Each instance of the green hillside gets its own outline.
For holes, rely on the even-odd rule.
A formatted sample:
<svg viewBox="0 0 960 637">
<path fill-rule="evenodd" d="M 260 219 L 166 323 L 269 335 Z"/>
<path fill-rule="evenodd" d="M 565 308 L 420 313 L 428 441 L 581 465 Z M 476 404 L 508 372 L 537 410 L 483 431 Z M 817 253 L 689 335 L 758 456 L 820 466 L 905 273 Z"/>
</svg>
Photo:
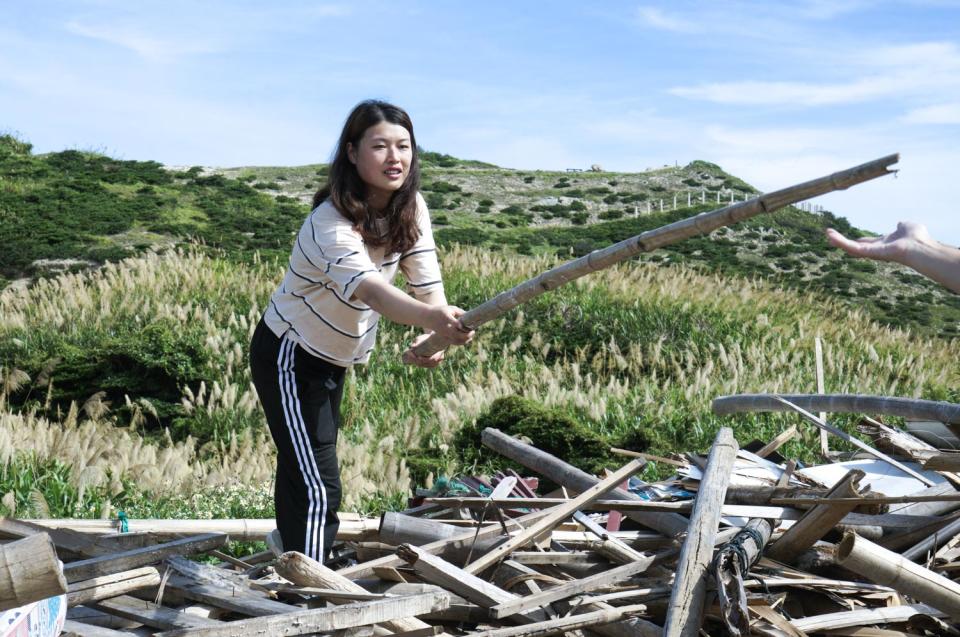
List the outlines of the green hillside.
<svg viewBox="0 0 960 637">
<path fill-rule="evenodd" d="M 73 151 L 34 156 L 27 143 L 0 137 L 0 232 L 5 246 L 0 263 L 8 284 L 0 297 L 0 515 L 108 516 L 121 507 L 132 517 L 269 517 L 273 451 L 246 365 L 249 336 L 285 265 L 290 242 L 326 169 L 321 165 L 289 168 L 176 169 Z M 375 510 L 398 505 L 413 483 L 423 484 L 433 475 L 489 469 L 491 459 L 477 452 L 476 431 L 486 423 L 537 438 L 539 444 L 592 471 L 621 462 L 607 451 L 612 445 L 663 454 L 707 448 L 720 425 L 733 424 L 740 443 L 770 438 L 797 419 L 783 413 L 719 419 L 708 410 L 711 399 L 723 393 L 814 390 L 814 336 L 823 338 L 827 390 L 959 400 L 958 340 L 941 336 L 955 333 L 957 299 L 901 269 L 845 259 L 825 245 L 821 229 L 828 224 L 852 232 L 842 218 L 790 209 L 596 273 L 483 327 L 471 347 L 451 351 L 445 364 L 433 371 L 407 368 L 398 359 L 415 332 L 384 321 L 372 363 L 349 372 L 340 450 L 348 508 Z M 709 203 L 686 206 L 687 193 L 726 200 L 752 194 L 752 188 L 705 161 L 636 174 L 513 171 L 426 152 L 424 192 L 433 209 L 448 297 L 467 308 L 569 257 L 710 207 Z M 815 461 L 817 433 L 804 428 L 802 437 L 783 449 L 787 455 Z M 916 329 L 893 330 L 873 319 Z M 852 433 L 852 418 L 835 421 Z"/>
<path fill-rule="evenodd" d="M 244 261 L 254 255 L 285 258 L 292 237 L 307 212 L 312 193 L 325 181 L 326 166 L 167 169 L 156 162 L 123 161 L 74 150 L 35 156 L 27 143 L 5 135 L 0 140 L 0 234 L 5 249 L 0 255 L 0 284 L 25 277 L 93 267 L 103 262 L 141 253 L 147 249 L 198 242 Z M 435 153 L 422 152 L 424 167 L 423 192 L 431 209 L 438 241 L 444 246 L 456 243 L 527 254 L 578 255 L 678 219 L 756 193 L 752 187 L 713 164 L 701 161 L 639 173 L 515 171 Z M 863 309 L 882 323 L 934 335 L 955 336 L 960 328 L 960 298 L 899 266 L 851 259 L 826 245 L 822 229 L 832 226 L 855 236 L 862 233 L 831 212 L 815 214 L 790 208 L 640 258 L 658 263 L 687 263 L 711 272 L 765 278 L 790 289 L 819 291 Z"/>
</svg>

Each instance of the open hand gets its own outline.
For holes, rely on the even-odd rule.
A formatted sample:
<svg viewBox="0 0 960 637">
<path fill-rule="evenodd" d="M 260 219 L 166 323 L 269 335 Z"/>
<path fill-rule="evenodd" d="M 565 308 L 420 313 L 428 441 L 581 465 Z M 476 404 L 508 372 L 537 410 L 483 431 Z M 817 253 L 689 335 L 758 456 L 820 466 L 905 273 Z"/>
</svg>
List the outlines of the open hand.
<svg viewBox="0 0 960 637">
<path fill-rule="evenodd" d="M 899 222 L 895 231 L 883 237 L 867 237 L 853 241 L 832 228 L 826 230 L 827 240 L 834 246 L 842 249 L 852 256 L 887 261 L 905 263 L 909 256 L 917 252 L 923 244 L 930 244 L 932 240 L 924 225 L 913 222 Z"/>
</svg>

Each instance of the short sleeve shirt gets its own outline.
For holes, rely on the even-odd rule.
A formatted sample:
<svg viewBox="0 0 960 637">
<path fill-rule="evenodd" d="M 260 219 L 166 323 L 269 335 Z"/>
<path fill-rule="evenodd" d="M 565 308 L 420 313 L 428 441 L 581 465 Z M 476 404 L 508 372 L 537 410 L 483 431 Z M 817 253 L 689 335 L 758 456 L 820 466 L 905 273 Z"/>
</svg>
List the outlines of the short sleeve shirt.
<svg viewBox="0 0 960 637">
<path fill-rule="evenodd" d="M 278 289 L 273 293 L 263 317 L 267 325 L 278 337 L 286 335 L 312 354 L 342 367 L 367 362 L 375 344 L 379 314 L 352 296 L 362 281 L 371 276 L 381 276 L 390 284 L 400 268 L 406 277 L 408 291 L 417 297 L 443 288 L 436 250 L 426 205 L 422 197 L 417 194 L 417 222 L 421 234 L 415 245 L 405 253 L 385 254 L 385 248 L 367 246 L 349 221 L 327 200 L 311 212 L 298 232 L 285 275 Z"/>
</svg>

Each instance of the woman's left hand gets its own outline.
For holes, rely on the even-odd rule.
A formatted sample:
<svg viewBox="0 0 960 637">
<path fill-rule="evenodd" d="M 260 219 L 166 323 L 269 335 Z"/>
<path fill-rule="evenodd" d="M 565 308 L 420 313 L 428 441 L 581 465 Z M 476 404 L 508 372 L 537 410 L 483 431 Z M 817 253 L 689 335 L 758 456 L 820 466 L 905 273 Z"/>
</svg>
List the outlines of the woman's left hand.
<svg viewBox="0 0 960 637">
<path fill-rule="evenodd" d="M 409 365 L 413 365 L 425 368 L 433 368 L 438 366 L 444 359 L 444 351 L 437 352 L 430 356 L 419 356 L 413 351 L 417 346 L 431 336 L 432 332 L 426 334 L 422 334 L 414 339 L 409 347 L 402 355 L 402 363 Z"/>
</svg>

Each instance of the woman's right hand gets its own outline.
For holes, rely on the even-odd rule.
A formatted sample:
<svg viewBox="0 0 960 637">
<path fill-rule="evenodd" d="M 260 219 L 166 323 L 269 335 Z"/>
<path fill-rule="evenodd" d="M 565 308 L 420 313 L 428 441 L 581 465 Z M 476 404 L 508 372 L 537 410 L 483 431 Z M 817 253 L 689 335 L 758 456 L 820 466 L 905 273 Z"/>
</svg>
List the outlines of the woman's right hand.
<svg viewBox="0 0 960 637">
<path fill-rule="evenodd" d="M 470 342 L 475 335 L 475 331 L 469 329 L 461 323 L 460 318 L 465 312 L 462 308 L 450 305 L 439 305 L 431 307 L 427 328 L 433 331 L 449 342 L 459 345 L 464 345 Z"/>
</svg>

